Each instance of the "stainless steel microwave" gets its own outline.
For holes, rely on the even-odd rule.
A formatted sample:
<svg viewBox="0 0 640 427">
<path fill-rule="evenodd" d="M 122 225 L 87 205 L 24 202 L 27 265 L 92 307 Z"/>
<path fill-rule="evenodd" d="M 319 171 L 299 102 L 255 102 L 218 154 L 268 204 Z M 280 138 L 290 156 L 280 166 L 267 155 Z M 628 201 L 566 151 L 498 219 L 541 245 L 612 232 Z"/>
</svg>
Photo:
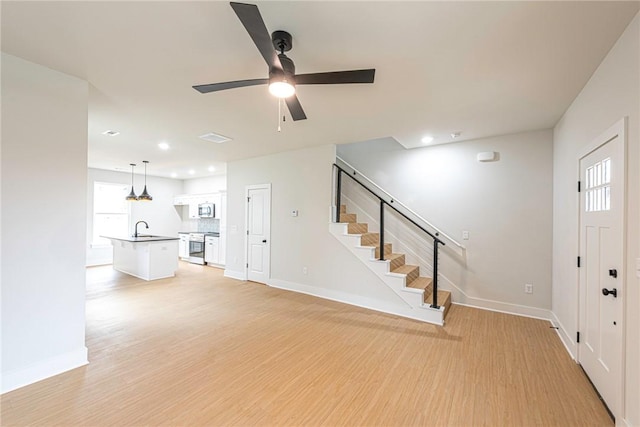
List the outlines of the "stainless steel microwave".
<svg viewBox="0 0 640 427">
<path fill-rule="evenodd" d="M 198 214 L 200 218 L 214 218 L 215 214 L 215 205 L 212 203 L 203 203 L 198 205 Z"/>
</svg>

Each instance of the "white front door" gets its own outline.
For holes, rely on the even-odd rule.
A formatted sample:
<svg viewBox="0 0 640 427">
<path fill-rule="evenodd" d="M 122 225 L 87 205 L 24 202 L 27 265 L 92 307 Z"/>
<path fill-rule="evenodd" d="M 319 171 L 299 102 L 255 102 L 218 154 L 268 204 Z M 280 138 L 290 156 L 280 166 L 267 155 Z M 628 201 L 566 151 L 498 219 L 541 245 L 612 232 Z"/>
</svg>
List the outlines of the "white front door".
<svg viewBox="0 0 640 427">
<path fill-rule="evenodd" d="M 246 223 L 247 231 L 247 274 L 248 280 L 264 283 L 268 280 L 270 272 L 270 209 L 271 189 L 270 184 L 261 185 L 248 186 L 246 190 L 247 198 L 247 219 Z"/>
<path fill-rule="evenodd" d="M 579 328 L 580 338 L 578 356 L 580 363 L 614 416 L 622 416 L 622 355 L 624 310 L 624 218 L 625 196 L 625 149 L 624 120 L 595 140 L 590 151 L 580 158 L 581 189 L 580 196 L 580 252 L 581 262 L 579 278 L 580 307 Z"/>
</svg>

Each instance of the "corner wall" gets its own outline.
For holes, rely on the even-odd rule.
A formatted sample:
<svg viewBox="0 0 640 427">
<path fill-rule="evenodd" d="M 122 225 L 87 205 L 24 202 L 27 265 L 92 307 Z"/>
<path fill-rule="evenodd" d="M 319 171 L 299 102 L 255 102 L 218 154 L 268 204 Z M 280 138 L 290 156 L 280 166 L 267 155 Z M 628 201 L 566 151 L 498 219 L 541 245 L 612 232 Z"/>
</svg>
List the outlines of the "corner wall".
<svg viewBox="0 0 640 427">
<path fill-rule="evenodd" d="M 2 357 L 1 363 L 2 393 L 88 363 L 85 344 L 85 256 L 87 157 L 87 114 L 88 84 L 78 79 L 40 66 L 6 54 L 2 54 L 2 142 L 1 191 L 2 213 L 1 327 Z"/>
<path fill-rule="evenodd" d="M 554 163 L 553 272 L 553 311 L 563 340 L 575 358 L 577 350 L 575 339 L 578 326 L 578 274 L 575 260 L 578 253 L 578 199 L 576 188 L 578 177 L 578 163 L 580 152 L 605 130 L 624 117 L 628 116 L 627 143 L 627 201 L 626 220 L 627 226 L 626 267 L 624 277 L 626 288 L 626 331 L 625 411 L 624 417 L 628 426 L 640 426 L 640 280 L 636 274 L 636 259 L 640 257 L 640 77 L 640 15 L 638 13 L 554 129 Z"/>
<path fill-rule="evenodd" d="M 391 138 L 381 140 L 337 146 L 339 156 L 416 213 L 466 247 L 463 259 L 449 256 L 447 246 L 441 252 L 441 273 L 444 277 L 443 288 L 452 291 L 453 301 L 484 308 L 544 318 L 548 318 L 551 305 L 552 137 L 551 130 L 542 130 L 407 150 Z M 492 162 L 477 162 L 477 152 L 497 151 L 499 160 Z M 524 292 L 525 284 L 532 284 L 534 289 L 532 295 Z M 462 240 L 463 231 L 469 231 L 469 240 Z"/>
<path fill-rule="evenodd" d="M 271 224 L 271 273 L 268 285 L 345 302 L 387 312 L 397 312 L 406 306 L 402 300 L 337 240 L 329 232 L 332 183 L 332 165 L 335 160 L 335 148 L 333 144 L 227 163 L 227 205 L 228 231 L 226 268 L 225 275 L 237 278 L 246 278 L 245 267 L 245 211 L 246 207 L 245 186 L 255 184 L 272 183 Z M 299 216 L 293 218 L 289 213 L 295 209 L 299 211 Z M 303 274 L 303 267 L 307 267 L 307 274 Z"/>
</svg>

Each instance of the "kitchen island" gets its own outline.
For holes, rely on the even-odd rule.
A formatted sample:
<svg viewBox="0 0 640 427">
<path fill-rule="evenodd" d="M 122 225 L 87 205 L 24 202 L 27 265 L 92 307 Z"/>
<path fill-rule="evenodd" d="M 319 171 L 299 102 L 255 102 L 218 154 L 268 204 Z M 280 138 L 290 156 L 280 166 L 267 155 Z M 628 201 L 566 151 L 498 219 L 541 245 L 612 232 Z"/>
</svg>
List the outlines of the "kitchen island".
<svg viewBox="0 0 640 427">
<path fill-rule="evenodd" d="M 124 237 L 102 236 L 110 240 L 113 247 L 113 269 L 145 280 L 155 280 L 174 276 L 178 268 L 178 237 L 153 236 L 141 235 L 136 237 Z"/>
</svg>

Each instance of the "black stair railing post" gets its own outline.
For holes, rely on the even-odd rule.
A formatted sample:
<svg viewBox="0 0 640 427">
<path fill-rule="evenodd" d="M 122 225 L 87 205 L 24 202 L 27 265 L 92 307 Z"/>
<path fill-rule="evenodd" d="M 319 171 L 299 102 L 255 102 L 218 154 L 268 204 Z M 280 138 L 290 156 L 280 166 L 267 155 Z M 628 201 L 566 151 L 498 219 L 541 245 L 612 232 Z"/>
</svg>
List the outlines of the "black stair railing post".
<svg viewBox="0 0 640 427">
<path fill-rule="evenodd" d="M 335 223 L 339 223 L 340 221 L 341 207 L 341 181 L 342 171 L 339 167 L 337 170 L 337 179 L 336 200 L 337 206 Z"/>
<path fill-rule="evenodd" d="M 439 309 L 437 298 L 438 286 L 438 248 L 439 240 L 434 238 L 433 257 L 433 286 L 432 303 L 431 308 Z"/>
<path fill-rule="evenodd" d="M 380 220 L 379 243 L 380 247 L 379 254 L 379 260 L 382 261 L 385 259 L 384 256 L 384 203 L 381 199 L 380 202 Z"/>
</svg>

